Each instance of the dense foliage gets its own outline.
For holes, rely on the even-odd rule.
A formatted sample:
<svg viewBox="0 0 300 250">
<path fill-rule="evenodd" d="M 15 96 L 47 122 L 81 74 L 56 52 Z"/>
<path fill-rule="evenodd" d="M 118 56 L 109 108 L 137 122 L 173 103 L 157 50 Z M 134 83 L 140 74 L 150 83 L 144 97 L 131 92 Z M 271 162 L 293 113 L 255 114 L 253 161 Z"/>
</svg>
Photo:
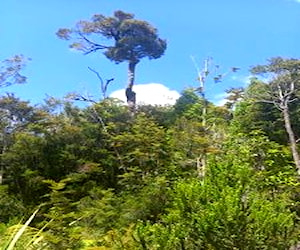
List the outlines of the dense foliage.
<svg viewBox="0 0 300 250">
<path fill-rule="evenodd" d="M 254 108 L 257 104 L 241 100 L 234 111 L 208 104 L 207 122 L 206 127 L 202 126 L 201 108 L 204 101 L 190 90 L 186 90 L 173 107 L 141 106 L 133 117 L 128 109 L 116 100 L 106 99 L 85 108 L 78 108 L 71 102 L 49 100 L 41 106 L 32 106 L 12 95 L 2 96 L 0 100 L 1 122 L 1 165 L 3 177 L 1 188 L 0 216 L 1 224 L 1 242 L 6 242 L 13 229 L 20 220 L 30 216 L 38 206 L 39 210 L 26 232 L 15 246 L 22 250 L 22 245 L 34 238 L 40 228 L 39 241 L 32 249 L 287 249 L 296 244 L 299 233 L 299 184 L 292 157 L 285 140 L 273 140 L 276 134 L 284 134 L 284 127 L 279 126 L 265 134 L 264 127 L 256 126 L 257 118 L 264 116 L 265 109 Z M 199 162 L 204 156 L 208 166 L 199 178 Z M 247 107 L 249 112 L 240 112 Z M 244 128 L 243 123 L 250 125 Z"/>
<path fill-rule="evenodd" d="M 15 249 L 83 249 L 87 250 L 106 249 L 192 250 L 205 249 L 293 249 L 300 241 L 300 194 L 298 148 L 299 125 L 300 62 L 296 59 L 272 58 L 269 64 L 252 68 L 254 74 L 271 73 L 273 78 L 264 82 L 255 77 L 245 90 L 241 88 L 229 90 L 229 102 L 221 107 L 211 103 L 192 89 L 185 89 L 174 106 L 138 106 L 134 111 L 115 99 L 105 98 L 83 107 L 76 106 L 76 100 L 58 100 L 50 97 L 44 103 L 34 106 L 11 93 L 0 96 L 0 248 L 8 250 Z M 72 45 L 92 51 L 100 46 L 84 37 L 96 32 L 106 37 L 115 39 L 116 45 L 98 49 L 107 49 L 104 55 L 117 62 L 127 61 L 136 65 L 142 57 L 159 58 L 167 47 L 165 41 L 158 38 L 155 29 L 145 22 L 133 19 L 133 15 L 116 11 L 113 18 L 95 15 L 91 22 L 80 22 L 77 30 L 62 29 L 58 35 L 67 39 L 74 31 L 86 44 Z M 26 81 L 20 72 L 24 65 L 24 57 L 17 56 L 4 62 L 0 69 L 0 87 Z"/>
</svg>

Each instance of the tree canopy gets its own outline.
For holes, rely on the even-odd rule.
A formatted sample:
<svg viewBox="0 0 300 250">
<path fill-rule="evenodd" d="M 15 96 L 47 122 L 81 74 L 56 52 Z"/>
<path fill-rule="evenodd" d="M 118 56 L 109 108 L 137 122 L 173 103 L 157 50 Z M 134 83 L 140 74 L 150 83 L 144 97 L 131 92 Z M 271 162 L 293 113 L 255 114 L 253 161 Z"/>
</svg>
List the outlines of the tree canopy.
<svg viewBox="0 0 300 250">
<path fill-rule="evenodd" d="M 21 71 L 25 66 L 28 60 L 28 58 L 27 58 L 22 55 L 16 55 L 12 57 L 4 60 L 0 63 L 0 87 L 3 87 L 8 86 L 14 84 L 21 84 L 26 82 L 26 78 L 25 76 L 21 74 Z"/>
<path fill-rule="evenodd" d="M 252 72 L 256 74 L 269 74 L 272 78 L 268 83 L 260 85 L 261 91 L 252 93 L 254 98 L 258 101 L 267 103 L 271 103 L 282 112 L 285 128 L 288 135 L 289 141 L 291 148 L 295 164 L 299 175 L 300 175 L 300 158 L 297 146 L 297 139 L 294 132 L 291 121 L 291 115 L 290 108 L 293 102 L 299 101 L 300 85 L 300 60 L 294 59 L 286 59 L 279 57 L 275 58 L 271 58 L 269 64 L 265 65 L 259 65 L 252 68 Z"/>
<path fill-rule="evenodd" d="M 128 78 L 127 91 L 126 93 L 129 104 L 135 106 L 135 94 L 132 89 L 134 83 L 135 71 L 136 66 L 142 58 L 147 57 L 150 59 L 157 59 L 163 55 L 167 46 L 166 40 L 159 38 L 157 29 L 145 21 L 134 19 L 134 15 L 118 10 L 120 11 L 115 11 L 113 17 L 107 17 L 101 14 L 97 14 L 92 17 L 90 21 L 79 21 L 73 29 L 65 28 L 59 29 L 57 33 L 58 37 L 67 40 L 76 40 L 69 46 L 72 48 L 83 51 L 85 55 L 100 50 L 104 50 L 103 54 L 109 59 L 116 63 L 127 62 L 128 64 Z M 106 38 L 108 41 L 112 40 L 112 42 L 102 43 L 98 36 Z"/>
</svg>

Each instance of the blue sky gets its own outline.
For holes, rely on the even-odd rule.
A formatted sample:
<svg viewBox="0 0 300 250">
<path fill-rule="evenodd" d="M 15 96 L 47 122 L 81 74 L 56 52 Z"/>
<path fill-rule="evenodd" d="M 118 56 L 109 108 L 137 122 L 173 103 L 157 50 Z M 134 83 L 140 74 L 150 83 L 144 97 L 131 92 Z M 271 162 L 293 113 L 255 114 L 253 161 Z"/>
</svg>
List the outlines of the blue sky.
<svg viewBox="0 0 300 250">
<path fill-rule="evenodd" d="M 242 69 L 236 74 L 227 75 L 222 83 L 215 84 L 211 79 L 206 82 L 207 97 L 212 101 L 217 102 L 223 95 L 225 89 L 245 85 L 245 81 L 249 75 L 249 67 L 266 62 L 267 58 L 278 56 L 300 58 L 300 42 L 300 1 L 292 0 L 191 0 L 182 1 L 166 0 L 161 1 L 121 0 L 55 0 L 49 1 L 25 0 L 1 0 L 0 7 L 0 61 L 18 53 L 32 58 L 23 73 L 29 78 L 26 85 L 17 85 L 0 89 L 0 94 L 7 92 L 13 92 L 22 99 L 40 104 L 47 95 L 59 98 L 70 92 L 76 91 L 85 94 L 93 95 L 95 99 L 100 98 L 99 82 L 94 74 L 87 69 L 88 65 L 97 70 L 104 79 L 116 78 L 109 89 L 110 93 L 125 87 L 127 75 L 127 65 L 123 63 L 117 65 L 107 59 L 100 53 L 85 55 L 72 51 L 68 47 L 68 42 L 58 39 L 54 33 L 60 28 L 67 27 L 73 27 L 77 21 L 89 19 L 93 14 L 99 13 L 109 16 L 116 10 L 121 10 L 135 14 L 136 18 L 148 21 L 159 30 L 160 37 L 167 39 L 168 47 L 164 56 L 156 60 L 143 59 L 137 67 L 136 84 L 159 83 L 164 85 L 171 90 L 182 91 L 185 87 L 197 86 L 197 74 L 191 56 L 195 58 L 200 68 L 204 59 L 212 56 L 215 63 L 221 66 L 220 73 L 226 72 L 231 66 L 236 66 Z"/>
</svg>

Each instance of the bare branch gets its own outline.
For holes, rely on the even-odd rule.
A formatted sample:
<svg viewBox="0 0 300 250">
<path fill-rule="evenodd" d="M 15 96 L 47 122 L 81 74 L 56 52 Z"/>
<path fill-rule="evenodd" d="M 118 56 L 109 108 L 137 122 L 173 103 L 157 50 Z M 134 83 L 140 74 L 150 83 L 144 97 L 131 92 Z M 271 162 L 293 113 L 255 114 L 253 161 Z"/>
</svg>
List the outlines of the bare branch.
<svg viewBox="0 0 300 250">
<path fill-rule="evenodd" d="M 95 70 L 90 67 L 88 67 L 89 70 L 96 74 L 101 83 L 101 87 L 104 83 L 103 80 L 99 73 Z"/>
<path fill-rule="evenodd" d="M 290 84 L 290 91 L 287 92 L 285 96 L 291 96 L 295 91 L 295 83 L 293 80 Z"/>
<path fill-rule="evenodd" d="M 100 44 L 94 42 L 90 40 L 80 32 L 78 32 L 79 35 L 81 39 L 82 39 L 92 47 L 90 49 L 86 49 L 85 53 L 83 54 L 88 54 L 94 52 L 96 52 L 98 50 L 107 49 L 111 48 L 111 46 L 107 46 Z"/>
<path fill-rule="evenodd" d="M 260 99 L 253 99 L 255 100 L 251 100 L 257 103 L 268 103 L 274 105 L 278 110 L 282 111 L 282 107 L 281 109 L 280 105 L 281 107 L 280 103 L 276 102 L 276 100 Z"/>
<path fill-rule="evenodd" d="M 105 99 L 106 97 L 107 88 L 110 83 L 111 82 L 115 79 L 114 78 L 108 79 L 106 79 L 106 83 L 104 85 L 104 82 L 102 78 L 98 72 L 90 67 L 88 67 L 89 70 L 96 74 L 96 75 L 100 81 L 101 85 L 101 90 L 103 98 Z"/>
<path fill-rule="evenodd" d="M 80 101 L 88 102 L 93 103 L 98 103 L 92 99 L 86 97 L 82 95 L 77 94 L 79 95 L 74 96 L 73 100 Z"/>
<path fill-rule="evenodd" d="M 290 103 L 291 103 L 298 100 L 298 98 L 295 98 L 287 101 Z"/>
<path fill-rule="evenodd" d="M 279 97 L 281 99 L 281 101 L 284 97 L 281 86 L 278 84 L 277 86 Z"/>
</svg>

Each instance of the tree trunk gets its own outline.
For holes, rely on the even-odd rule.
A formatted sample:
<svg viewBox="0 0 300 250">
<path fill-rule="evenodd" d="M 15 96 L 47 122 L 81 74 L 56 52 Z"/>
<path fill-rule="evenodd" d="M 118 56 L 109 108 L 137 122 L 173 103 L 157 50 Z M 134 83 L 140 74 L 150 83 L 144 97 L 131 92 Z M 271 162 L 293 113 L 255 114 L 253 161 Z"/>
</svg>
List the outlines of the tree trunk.
<svg viewBox="0 0 300 250">
<path fill-rule="evenodd" d="M 284 120 L 286 132 L 288 133 L 289 141 L 292 153 L 293 158 L 295 163 L 298 175 L 300 175 L 300 159 L 299 154 L 297 149 L 297 145 L 294 133 L 292 129 L 291 124 L 289 112 L 288 106 L 286 103 L 282 109 Z"/>
<path fill-rule="evenodd" d="M 131 110 L 133 110 L 135 109 L 136 101 L 136 93 L 132 90 L 133 84 L 134 86 L 135 73 L 135 69 L 138 62 L 136 61 L 129 61 L 128 70 L 128 82 L 126 90 L 126 96 L 128 105 Z"/>
<path fill-rule="evenodd" d="M 128 67 L 128 83 L 127 88 L 132 88 L 134 83 L 135 77 L 135 67 L 136 69 L 137 62 L 133 61 L 130 61 Z"/>
</svg>

